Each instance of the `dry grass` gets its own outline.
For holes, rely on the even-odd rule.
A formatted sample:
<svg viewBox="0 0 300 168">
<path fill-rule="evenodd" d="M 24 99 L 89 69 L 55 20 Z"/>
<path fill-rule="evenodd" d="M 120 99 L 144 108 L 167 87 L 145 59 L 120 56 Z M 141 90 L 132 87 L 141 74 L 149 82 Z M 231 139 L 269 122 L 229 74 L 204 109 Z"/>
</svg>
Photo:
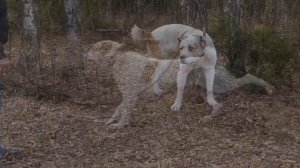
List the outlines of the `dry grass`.
<svg viewBox="0 0 300 168">
<path fill-rule="evenodd" d="M 99 93 L 109 95 L 114 95 L 106 104 L 90 106 L 82 106 L 67 102 L 54 103 L 46 100 L 39 100 L 19 94 L 10 94 L 5 97 L 6 109 L 0 115 L 1 132 L 4 145 L 8 147 L 16 147 L 22 150 L 23 157 L 10 166 L 14 168 L 26 168 L 77 167 L 88 168 L 93 167 L 106 168 L 126 167 L 130 168 L 139 167 L 157 167 L 161 168 L 174 167 L 208 167 L 219 168 L 268 167 L 272 168 L 281 167 L 300 167 L 300 97 L 292 90 L 286 89 L 277 91 L 271 96 L 256 92 L 252 93 L 240 89 L 227 95 L 218 95 L 217 100 L 223 104 L 223 115 L 206 122 L 201 118 L 211 111 L 210 107 L 200 98 L 194 98 L 195 91 L 200 92 L 199 88 L 188 89 L 185 99 L 185 103 L 182 110 L 177 113 L 170 111 L 170 107 L 175 98 L 175 90 L 170 91 L 159 97 L 151 95 L 142 95 L 134 112 L 134 124 L 130 127 L 118 130 L 107 129 L 104 124 L 114 112 L 115 106 L 118 102 L 118 91 L 108 87 L 100 87 Z"/>
<path fill-rule="evenodd" d="M 167 93 L 160 98 L 144 95 L 134 113 L 135 121 L 134 126 L 119 130 L 108 130 L 103 123 L 114 113 L 114 106 L 83 107 L 68 103 L 55 104 L 45 101 L 38 101 L 32 98 L 20 96 L 6 98 L 6 110 L 1 115 L 1 128 L 4 145 L 21 148 L 24 156 L 21 160 L 17 160 L 11 167 L 121 167 L 259 167 L 300 167 L 300 115 L 299 111 L 300 103 L 288 95 L 276 94 L 271 97 L 259 94 L 252 94 L 241 91 L 225 96 L 219 97 L 224 104 L 224 114 L 208 122 L 202 121 L 202 117 L 210 111 L 206 103 L 186 102 L 182 111 L 178 113 L 172 112 L 168 109 L 175 97 L 174 93 Z"/>
</svg>

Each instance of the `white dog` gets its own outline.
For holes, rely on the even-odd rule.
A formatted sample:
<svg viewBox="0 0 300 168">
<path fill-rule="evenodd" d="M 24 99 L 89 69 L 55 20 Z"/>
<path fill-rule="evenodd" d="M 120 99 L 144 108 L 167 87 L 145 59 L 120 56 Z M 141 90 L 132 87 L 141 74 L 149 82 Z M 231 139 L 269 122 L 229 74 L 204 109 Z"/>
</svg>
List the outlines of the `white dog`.
<svg viewBox="0 0 300 168">
<path fill-rule="evenodd" d="M 131 31 L 131 36 L 134 41 L 147 41 L 148 57 L 153 58 L 157 61 L 158 64 L 152 78 L 153 88 L 155 93 L 159 94 L 163 91 L 159 87 L 158 80 L 163 76 L 165 71 L 169 68 L 169 66 L 174 59 L 178 59 L 178 55 L 179 53 L 180 69 L 177 76 L 177 94 L 175 102 L 170 108 L 174 111 L 179 111 L 182 105 L 184 88 L 186 84 L 186 80 L 189 73 L 193 70 L 199 68 L 203 69 L 206 81 L 207 97 L 207 101 L 211 107 L 217 104 L 217 102 L 214 98 L 213 92 L 213 88 L 215 72 L 215 68 L 217 60 L 217 53 L 212 38 L 206 33 L 192 27 L 180 24 L 170 24 L 157 28 L 151 32 L 147 32 L 136 26 L 133 27 Z"/>
</svg>

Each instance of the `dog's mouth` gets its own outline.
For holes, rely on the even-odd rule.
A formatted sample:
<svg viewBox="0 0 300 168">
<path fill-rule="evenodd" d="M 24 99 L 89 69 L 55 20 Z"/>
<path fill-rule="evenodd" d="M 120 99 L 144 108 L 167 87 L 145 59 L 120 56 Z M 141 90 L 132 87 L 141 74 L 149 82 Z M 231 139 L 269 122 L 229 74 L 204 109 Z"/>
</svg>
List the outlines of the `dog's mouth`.
<svg viewBox="0 0 300 168">
<path fill-rule="evenodd" d="M 182 60 L 181 58 L 180 63 L 185 64 L 186 64 L 185 60 Z"/>
<path fill-rule="evenodd" d="M 196 59 L 192 57 L 188 57 L 190 58 L 180 59 L 180 63 L 185 64 L 196 64 Z"/>
<path fill-rule="evenodd" d="M 205 55 L 204 51 L 203 53 L 200 53 L 202 54 L 196 57 L 188 57 L 182 58 L 181 56 L 180 60 L 180 63 L 185 64 L 196 64 L 197 60 L 200 58 L 204 57 Z"/>
</svg>

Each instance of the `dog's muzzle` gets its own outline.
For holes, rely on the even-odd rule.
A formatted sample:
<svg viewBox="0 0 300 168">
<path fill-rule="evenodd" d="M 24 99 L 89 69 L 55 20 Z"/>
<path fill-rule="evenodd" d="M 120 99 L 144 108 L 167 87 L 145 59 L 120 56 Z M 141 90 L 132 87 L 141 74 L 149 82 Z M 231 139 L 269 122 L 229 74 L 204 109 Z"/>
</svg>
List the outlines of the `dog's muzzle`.
<svg viewBox="0 0 300 168">
<path fill-rule="evenodd" d="M 180 63 L 184 64 L 188 64 L 185 59 L 188 57 L 184 55 L 183 55 L 179 57 L 180 61 Z"/>
<path fill-rule="evenodd" d="M 180 60 L 183 60 L 187 58 L 187 56 L 183 55 L 181 57 L 180 55 Z"/>
<path fill-rule="evenodd" d="M 180 63 L 185 64 L 195 64 L 196 62 L 197 61 L 193 60 L 193 57 L 188 57 L 183 55 L 183 56 L 178 57 L 180 58 Z"/>
<path fill-rule="evenodd" d="M 188 57 L 184 55 L 183 55 L 179 57 L 180 61 L 180 63 L 185 64 L 196 64 L 197 60 L 200 60 L 198 59 L 205 56 L 204 52 L 203 54 L 202 54 L 198 57 Z"/>
</svg>

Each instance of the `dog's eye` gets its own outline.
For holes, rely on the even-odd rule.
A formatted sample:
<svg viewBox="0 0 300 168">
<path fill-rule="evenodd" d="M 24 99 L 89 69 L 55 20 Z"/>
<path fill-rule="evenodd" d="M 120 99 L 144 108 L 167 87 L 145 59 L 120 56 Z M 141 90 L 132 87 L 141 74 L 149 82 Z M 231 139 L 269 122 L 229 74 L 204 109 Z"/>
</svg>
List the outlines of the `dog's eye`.
<svg viewBox="0 0 300 168">
<path fill-rule="evenodd" d="M 191 46 L 190 46 L 188 47 L 190 52 L 191 51 L 195 48 Z"/>
<path fill-rule="evenodd" d="M 183 46 L 178 49 L 182 50 L 184 47 Z"/>
</svg>

